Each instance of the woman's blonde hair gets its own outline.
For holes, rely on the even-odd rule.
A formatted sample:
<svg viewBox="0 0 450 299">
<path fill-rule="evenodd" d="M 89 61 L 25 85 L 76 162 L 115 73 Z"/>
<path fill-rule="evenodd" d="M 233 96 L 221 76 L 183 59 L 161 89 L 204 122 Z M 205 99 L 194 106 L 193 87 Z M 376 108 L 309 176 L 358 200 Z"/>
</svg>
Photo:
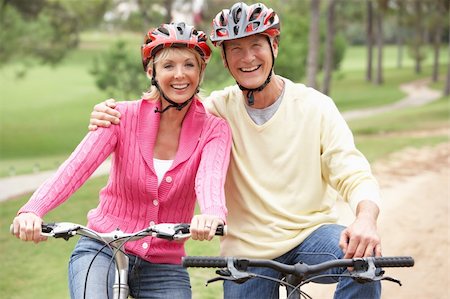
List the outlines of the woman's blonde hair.
<svg viewBox="0 0 450 299">
<path fill-rule="evenodd" d="M 186 51 L 193 53 L 200 70 L 200 75 L 199 85 L 203 82 L 204 70 L 207 64 L 203 60 L 198 52 L 192 49 L 184 47 L 178 48 L 168 47 L 170 48 L 165 48 L 160 51 L 151 59 L 149 61 L 147 65 L 147 77 L 151 80 L 152 78 L 150 74 L 154 72 L 154 67 L 157 62 L 163 60 L 168 57 L 169 53 L 176 52 L 175 54 L 181 54 Z M 162 96 L 160 92 L 156 86 L 151 85 L 148 91 L 144 92 L 142 98 L 146 100 L 152 100 L 156 101 L 161 100 Z"/>
</svg>

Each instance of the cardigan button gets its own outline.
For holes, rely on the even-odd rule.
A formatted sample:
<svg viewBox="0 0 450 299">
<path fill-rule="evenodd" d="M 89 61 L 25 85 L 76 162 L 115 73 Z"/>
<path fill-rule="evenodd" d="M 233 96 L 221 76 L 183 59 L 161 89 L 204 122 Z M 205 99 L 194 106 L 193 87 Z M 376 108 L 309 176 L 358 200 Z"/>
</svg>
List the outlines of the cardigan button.
<svg viewBox="0 0 450 299">
<path fill-rule="evenodd" d="M 172 178 L 171 176 L 167 176 L 165 179 L 165 180 L 167 183 L 171 183 L 173 179 Z"/>
<path fill-rule="evenodd" d="M 159 203 L 157 199 L 154 199 L 153 201 L 153 205 L 156 206 L 158 206 Z"/>
<path fill-rule="evenodd" d="M 142 244 L 142 248 L 145 249 L 147 249 L 149 245 L 147 245 L 149 244 L 145 242 Z"/>
</svg>

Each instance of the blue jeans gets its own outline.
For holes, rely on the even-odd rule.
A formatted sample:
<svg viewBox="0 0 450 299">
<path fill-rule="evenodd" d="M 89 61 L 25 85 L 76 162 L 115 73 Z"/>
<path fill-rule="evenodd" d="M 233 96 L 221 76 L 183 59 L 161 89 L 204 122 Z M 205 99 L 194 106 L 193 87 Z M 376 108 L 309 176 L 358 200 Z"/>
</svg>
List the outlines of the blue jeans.
<svg viewBox="0 0 450 299">
<path fill-rule="evenodd" d="M 112 255 L 111 250 L 107 247 L 102 250 L 95 258 L 89 271 L 86 290 L 86 296 L 84 296 L 86 276 L 90 263 L 94 257 L 103 246 L 103 244 L 86 237 L 81 237 L 76 246 L 70 259 L 69 266 L 69 282 L 70 294 L 72 299 L 103 299 L 112 298 L 113 293 L 112 286 L 114 282 L 115 271 L 115 263 L 110 263 Z M 181 265 L 167 264 L 153 264 L 133 255 L 129 255 L 129 263 L 128 282 L 130 290 L 130 296 L 142 299 L 146 298 L 189 299 L 192 297 L 189 275 L 186 270 Z M 106 281 L 108 276 L 108 284 Z"/>
<path fill-rule="evenodd" d="M 323 225 L 317 229 L 298 246 L 274 260 L 290 264 L 294 264 L 301 261 L 307 264 L 317 264 L 328 260 L 339 259 L 343 257 L 343 253 L 339 245 L 340 234 L 344 228 L 342 225 Z M 229 299 L 237 299 L 241 298 L 254 299 L 279 298 L 279 285 L 272 281 L 256 278 L 248 281 L 242 284 L 238 284 L 228 281 L 224 281 L 224 298 Z M 350 278 L 327 278 L 314 282 L 323 283 L 337 283 L 334 299 L 346 299 L 355 298 L 373 299 L 380 298 L 381 294 L 381 286 L 380 282 L 361 284 Z M 271 269 L 249 267 L 248 271 L 254 273 L 281 279 L 281 273 Z M 344 268 L 329 270 L 327 273 L 340 274 L 348 270 Z"/>
</svg>

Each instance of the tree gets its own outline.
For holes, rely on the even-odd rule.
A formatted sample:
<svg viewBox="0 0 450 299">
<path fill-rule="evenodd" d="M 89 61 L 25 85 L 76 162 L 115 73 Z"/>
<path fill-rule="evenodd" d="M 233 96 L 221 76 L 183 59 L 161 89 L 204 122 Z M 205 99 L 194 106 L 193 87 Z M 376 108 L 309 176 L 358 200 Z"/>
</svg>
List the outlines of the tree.
<svg viewBox="0 0 450 299">
<path fill-rule="evenodd" d="M 415 0 L 414 5 L 414 9 L 416 17 L 414 29 L 415 33 L 410 46 L 410 52 L 412 56 L 415 61 L 415 71 L 418 75 L 422 70 L 422 62 L 425 58 L 425 54 L 423 48 L 423 42 L 424 44 L 423 38 L 424 34 L 423 25 L 423 15 L 422 4 L 420 0 Z"/>
<path fill-rule="evenodd" d="M 80 30 L 102 21 L 98 16 L 103 14 L 111 0 L 99 0 L 88 5 L 84 2 L 65 1 L 61 0 L 37 0 L 33 1 L 21 0 L 4 0 L 1 5 L 0 20 L 0 53 L 0 67 L 14 60 L 18 60 L 29 66 L 31 62 L 48 63 L 54 65 L 60 62 L 70 51 L 78 46 Z"/>
<path fill-rule="evenodd" d="M 377 0 L 377 9 L 375 15 L 376 33 L 377 55 L 377 64 L 376 77 L 374 81 L 375 85 L 382 85 L 384 80 L 383 75 L 383 53 L 384 41 L 383 26 L 383 22 L 384 14 L 386 13 L 388 5 L 388 0 Z"/>
<path fill-rule="evenodd" d="M 448 6 L 448 1 L 444 0 L 437 0 L 436 2 L 428 3 L 429 7 L 428 7 L 430 18 L 429 24 L 432 37 L 432 44 L 434 55 L 433 63 L 432 80 L 433 82 L 437 82 L 439 77 L 439 63 L 440 49 L 444 27 L 444 22 L 448 16 L 448 12 L 446 8 L 446 2 Z"/>
<path fill-rule="evenodd" d="M 144 72 L 140 58 L 136 55 L 130 55 L 130 51 L 127 47 L 126 41 L 118 41 L 112 48 L 101 57 L 95 60 L 91 73 L 95 78 L 96 84 L 101 90 L 105 90 L 109 95 L 123 99 L 134 98 L 139 97 L 140 93 L 149 87 L 150 82 Z"/>
<path fill-rule="evenodd" d="M 320 39 L 320 0 L 311 0 L 311 4 L 310 9 L 311 12 L 310 17 L 309 40 L 308 45 L 309 47 L 307 61 L 307 83 L 310 87 L 315 88 L 317 87 L 316 77 L 318 69 L 318 59 L 320 44 L 319 45 Z"/>
<path fill-rule="evenodd" d="M 371 0 L 367 0 L 366 8 L 367 10 L 366 32 L 367 37 L 366 41 L 367 51 L 367 60 L 366 77 L 366 81 L 371 82 L 372 80 L 372 73 L 373 51 L 373 43 L 374 39 L 373 28 L 373 5 Z"/>
<path fill-rule="evenodd" d="M 335 12 L 336 0 L 328 0 L 327 17 L 327 30 L 325 48 L 324 73 L 324 78 L 322 90 L 325 94 L 329 95 L 332 73 L 334 66 L 333 58 L 334 56 L 334 48 L 335 26 Z"/>
<path fill-rule="evenodd" d="M 448 61 L 447 70 L 446 81 L 444 89 L 444 94 L 445 96 L 449 96 L 450 94 L 450 32 L 449 30 L 448 43 Z"/>
<path fill-rule="evenodd" d="M 281 34 L 279 44 L 280 49 L 277 57 L 275 66 L 277 74 L 296 80 L 304 79 L 306 71 L 306 65 L 308 49 L 308 21 L 307 17 L 299 17 L 299 14 L 301 14 L 308 10 L 307 3 L 306 1 L 290 1 L 290 3 L 285 3 L 285 5 L 280 7 L 272 6 L 276 10 L 280 17 L 281 21 Z"/>
<path fill-rule="evenodd" d="M 404 31 L 405 33 L 404 25 L 404 21 L 405 5 L 404 0 L 396 0 L 397 10 L 397 17 L 396 21 L 397 25 L 396 37 L 397 51 L 397 67 L 402 69 L 403 59 L 404 37 Z"/>
</svg>

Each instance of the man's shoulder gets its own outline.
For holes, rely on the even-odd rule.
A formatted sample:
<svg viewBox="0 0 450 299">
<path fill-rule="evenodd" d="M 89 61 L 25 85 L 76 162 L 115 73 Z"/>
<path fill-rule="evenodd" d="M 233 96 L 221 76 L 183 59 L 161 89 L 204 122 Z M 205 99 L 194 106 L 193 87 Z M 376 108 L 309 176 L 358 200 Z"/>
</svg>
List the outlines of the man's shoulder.
<svg viewBox="0 0 450 299">
<path fill-rule="evenodd" d="M 237 85 L 229 86 L 221 90 L 214 91 L 206 98 L 202 101 L 206 109 L 211 113 L 217 116 L 224 117 L 229 113 L 230 109 L 234 110 L 237 106 L 242 100 L 242 93 Z"/>
<path fill-rule="evenodd" d="M 225 100 L 226 101 L 234 100 L 239 93 L 242 93 L 237 85 L 231 85 L 219 90 L 212 91 L 210 95 L 204 100 L 207 101 L 221 101 Z"/>
</svg>

